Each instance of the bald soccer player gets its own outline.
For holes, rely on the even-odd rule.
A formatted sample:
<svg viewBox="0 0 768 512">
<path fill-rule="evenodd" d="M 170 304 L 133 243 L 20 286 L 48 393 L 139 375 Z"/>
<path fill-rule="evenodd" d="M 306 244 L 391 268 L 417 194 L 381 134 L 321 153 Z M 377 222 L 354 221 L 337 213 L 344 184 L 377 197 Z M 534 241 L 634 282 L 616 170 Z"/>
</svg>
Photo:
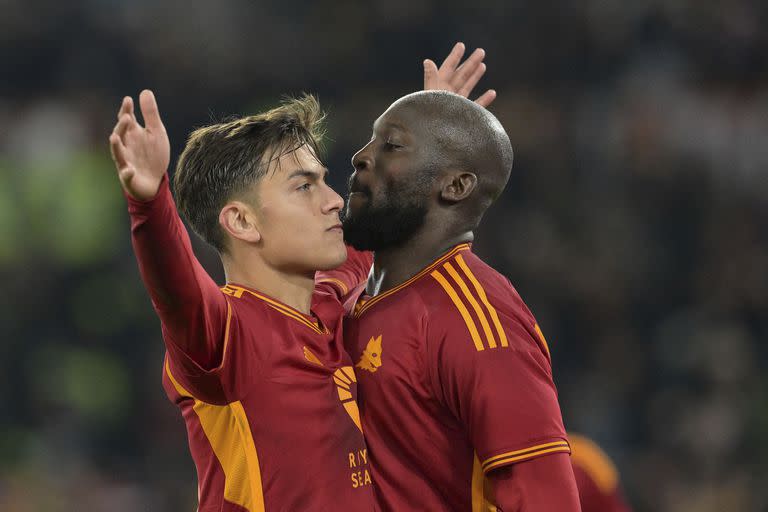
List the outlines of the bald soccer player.
<svg viewBox="0 0 768 512">
<path fill-rule="evenodd" d="M 549 349 L 535 319 L 509 281 L 471 252 L 471 241 L 484 213 L 504 189 L 512 167 L 513 151 L 508 137 L 498 120 L 486 109 L 460 96 L 441 91 L 425 91 L 404 96 L 374 122 L 372 139 L 353 157 L 354 172 L 349 180 L 350 192 L 343 223 L 346 241 L 359 250 L 375 251 L 375 262 L 369 280 L 347 294 L 345 305 L 350 313 L 344 324 L 345 344 L 356 366 L 362 422 L 368 444 L 378 503 L 383 511 L 468 511 L 483 510 L 572 512 L 581 508 L 569 456 L 570 451 L 553 382 Z M 322 275 L 333 280 L 333 270 Z"/>
</svg>

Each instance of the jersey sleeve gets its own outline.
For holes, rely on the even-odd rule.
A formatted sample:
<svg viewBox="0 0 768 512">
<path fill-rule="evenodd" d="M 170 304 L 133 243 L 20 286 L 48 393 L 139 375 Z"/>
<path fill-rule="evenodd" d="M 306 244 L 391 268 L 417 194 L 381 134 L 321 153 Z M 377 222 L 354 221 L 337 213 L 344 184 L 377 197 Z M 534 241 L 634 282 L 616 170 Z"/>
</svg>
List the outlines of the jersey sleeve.
<svg viewBox="0 0 768 512">
<path fill-rule="evenodd" d="M 333 270 L 317 272 L 315 276 L 316 288 L 322 292 L 333 295 L 338 298 L 339 302 L 344 302 L 348 294 L 367 280 L 373 261 L 373 253 L 368 251 L 359 251 L 348 245 L 347 246 L 347 261 L 339 267 Z"/>
<path fill-rule="evenodd" d="M 194 255 L 188 233 L 178 215 L 170 190 L 166 174 L 155 198 L 145 202 L 136 200 L 126 195 L 131 222 L 132 243 L 142 279 L 150 295 L 153 306 L 161 321 L 163 335 L 170 358 L 179 372 L 192 376 L 205 374 L 218 368 L 222 364 L 227 338 L 227 332 L 232 320 L 232 308 L 222 292 L 205 271 Z"/>
<path fill-rule="evenodd" d="M 500 467 L 554 453 L 569 453 L 570 449 L 564 429 L 549 359 L 540 342 L 534 338 L 535 329 L 519 318 L 497 311 L 484 294 L 467 301 L 469 295 L 450 287 L 451 300 L 435 314 L 431 314 L 427 329 L 429 368 L 433 369 L 430 377 L 436 395 L 465 427 L 485 473 Z"/>
</svg>

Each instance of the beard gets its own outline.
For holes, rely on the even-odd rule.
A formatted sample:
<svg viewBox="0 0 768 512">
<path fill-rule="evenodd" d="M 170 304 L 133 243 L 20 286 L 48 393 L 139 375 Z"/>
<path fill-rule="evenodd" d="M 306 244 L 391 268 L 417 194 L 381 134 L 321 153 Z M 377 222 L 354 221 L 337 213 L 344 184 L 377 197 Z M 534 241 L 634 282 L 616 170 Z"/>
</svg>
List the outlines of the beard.
<svg viewBox="0 0 768 512">
<path fill-rule="evenodd" d="M 367 200 L 352 216 L 348 203 L 342 221 L 345 242 L 358 250 L 371 251 L 379 251 L 401 247 L 412 238 L 424 225 L 428 211 L 427 200 L 432 180 L 430 171 L 427 175 L 421 174 L 420 179 L 398 183 L 389 181 L 381 198 L 375 201 L 370 192 L 366 190 Z"/>
</svg>

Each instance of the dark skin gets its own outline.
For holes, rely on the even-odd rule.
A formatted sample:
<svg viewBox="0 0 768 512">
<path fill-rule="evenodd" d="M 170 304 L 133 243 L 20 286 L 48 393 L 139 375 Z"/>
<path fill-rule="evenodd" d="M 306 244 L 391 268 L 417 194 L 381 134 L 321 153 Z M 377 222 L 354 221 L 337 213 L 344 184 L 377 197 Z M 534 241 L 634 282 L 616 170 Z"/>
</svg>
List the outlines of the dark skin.
<svg viewBox="0 0 768 512">
<path fill-rule="evenodd" d="M 463 208 L 457 207 L 462 201 L 469 201 L 478 181 L 476 173 L 455 169 L 443 169 L 432 185 L 425 223 L 417 233 L 401 247 L 376 251 L 374 272 L 367 291 L 372 295 L 391 288 L 405 281 L 456 244 L 473 241 L 474 237 L 472 230 L 464 228 Z M 352 162 L 355 169 L 355 178 L 359 185 L 369 190 L 371 195 L 353 192 L 349 199 L 349 214 L 354 215 L 357 208 L 365 201 L 376 200 L 378 191 L 383 187 L 386 180 L 408 180 L 414 169 L 424 169 L 436 160 L 434 138 L 430 133 L 431 117 L 425 117 L 423 110 L 416 105 L 405 105 L 389 109 L 375 122 L 373 136 L 370 142 L 353 156 Z"/>
<path fill-rule="evenodd" d="M 489 198 L 502 190 L 509 170 L 504 168 L 503 159 L 488 160 L 483 150 L 467 149 L 466 140 L 473 140 L 462 119 L 443 115 L 432 106 L 417 100 L 413 101 L 397 101 L 375 122 L 372 140 L 353 156 L 354 171 L 347 213 L 352 218 L 370 204 L 381 203 L 389 185 L 429 175 L 429 169 L 435 174 L 426 186 L 426 213 L 423 225 L 400 246 L 376 250 L 373 271 L 365 292 L 373 296 L 403 283 L 457 244 L 474 240 L 473 230 L 479 221 L 479 216 L 490 202 Z M 499 468 L 487 474 L 498 510 L 515 511 L 547 511 L 574 512 L 580 510 L 578 494 L 568 454 L 558 453 Z M 453 148 L 459 148 L 469 155 L 463 161 L 449 154 Z M 481 179 L 490 184 L 483 191 L 480 187 Z"/>
</svg>

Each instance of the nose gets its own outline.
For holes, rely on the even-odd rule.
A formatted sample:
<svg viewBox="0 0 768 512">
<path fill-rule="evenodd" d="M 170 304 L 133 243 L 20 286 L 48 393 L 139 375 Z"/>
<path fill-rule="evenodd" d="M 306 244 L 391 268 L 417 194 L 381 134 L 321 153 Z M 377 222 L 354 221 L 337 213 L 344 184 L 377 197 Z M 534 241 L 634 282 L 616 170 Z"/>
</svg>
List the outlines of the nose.
<svg viewBox="0 0 768 512">
<path fill-rule="evenodd" d="M 325 197 L 323 203 L 322 212 L 325 214 L 336 213 L 340 212 L 344 205 L 344 199 L 334 190 L 328 185 L 324 185 L 326 190 Z"/>
<path fill-rule="evenodd" d="M 369 149 L 370 143 L 369 143 L 354 154 L 352 158 L 352 164 L 355 170 L 359 171 L 368 168 L 372 168 L 372 158 Z"/>
</svg>

